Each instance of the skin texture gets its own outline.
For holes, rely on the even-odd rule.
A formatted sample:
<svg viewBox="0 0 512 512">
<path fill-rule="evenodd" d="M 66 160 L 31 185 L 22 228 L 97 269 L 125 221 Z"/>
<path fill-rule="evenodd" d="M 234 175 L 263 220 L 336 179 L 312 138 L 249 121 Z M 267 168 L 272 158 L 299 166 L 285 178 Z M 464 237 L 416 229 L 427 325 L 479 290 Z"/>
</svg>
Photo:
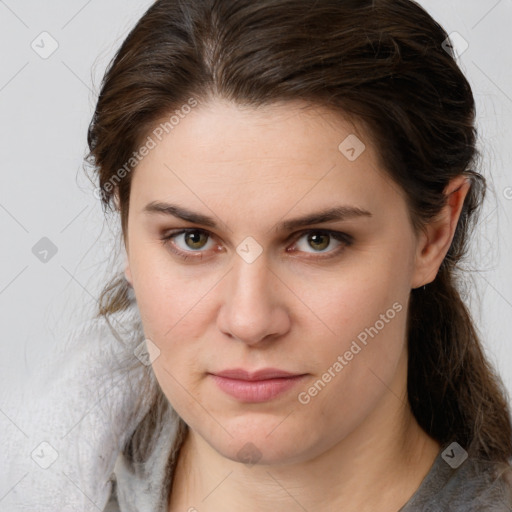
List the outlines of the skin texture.
<svg viewBox="0 0 512 512">
<path fill-rule="evenodd" d="M 180 455 L 168 510 L 231 511 L 320 510 L 397 511 L 417 489 L 437 454 L 440 446 L 420 429 L 409 410 L 406 395 L 407 362 L 406 325 L 409 290 L 432 282 L 449 247 L 469 184 L 462 176 L 452 181 L 445 191 L 449 199 L 442 213 L 420 234 L 413 231 L 402 190 L 385 174 L 368 133 L 341 117 L 321 108 L 307 108 L 301 103 L 276 104 L 263 109 L 243 108 L 219 99 L 195 108 L 141 161 L 133 175 L 126 242 L 127 258 L 126 276 L 134 288 L 146 336 L 160 352 L 152 367 L 165 395 L 191 429 Z M 308 375 L 296 387 L 264 403 L 243 403 L 219 390 L 209 373 L 231 368 L 254 370 L 271 367 Z M 289 231 L 277 231 L 276 226 L 283 221 L 344 204 L 366 210 L 372 215 L 305 226 Z M 168 202 L 213 218 L 218 225 L 214 228 L 143 210 L 151 201 Z M 364 330 L 373 326 L 378 330 L 338 372 L 333 366 Z M 352 162 L 337 147 L 353 133 L 365 144 L 365 151 Z M 251 236 L 263 251 L 251 264 L 241 257 L 236 248 Z M 184 228 L 204 229 L 188 242 L 183 234 L 163 243 L 161 237 Z M 308 391 L 331 367 L 331 380 L 313 396 Z M 350 235 L 349 245 L 317 231 L 331 230 Z M 258 463 L 245 465 L 239 452 L 245 445 Z M 173 247 L 191 256 L 187 261 L 172 252 Z M 297 399 L 301 391 L 311 398 L 306 404 Z M 319 237 L 310 242 L 306 231 Z M 253 255 L 255 246 L 244 246 Z"/>
</svg>

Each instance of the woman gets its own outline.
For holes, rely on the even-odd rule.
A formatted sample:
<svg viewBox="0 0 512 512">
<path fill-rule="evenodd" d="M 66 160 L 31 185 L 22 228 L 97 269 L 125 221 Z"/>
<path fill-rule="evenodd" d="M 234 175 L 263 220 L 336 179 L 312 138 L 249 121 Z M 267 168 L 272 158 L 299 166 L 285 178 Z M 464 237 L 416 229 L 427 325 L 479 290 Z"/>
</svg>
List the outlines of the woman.
<svg viewBox="0 0 512 512">
<path fill-rule="evenodd" d="M 485 180 L 475 169 L 475 108 L 470 86 L 457 66 L 445 31 L 418 5 L 408 0 L 343 1 L 247 0 L 156 0 L 129 35 L 107 71 L 89 133 L 90 160 L 98 174 L 100 196 L 106 209 L 112 206 L 119 212 L 127 259 L 125 271 L 104 289 L 99 315 L 107 319 L 134 307 L 140 318 L 140 334 L 133 361 L 145 375 L 147 390 L 142 389 L 136 410 L 149 409 L 122 450 L 115 469 L 117 491 L 110 506 L 121 510 L 196 511 L 339 510 L 349 511 L 512 510 L 512 433 L 510 413 L 501 383 L 486 360 L 472 320 L 457 288 L 457 265 L 463 256 L 485 191 Z"/>
</svg>

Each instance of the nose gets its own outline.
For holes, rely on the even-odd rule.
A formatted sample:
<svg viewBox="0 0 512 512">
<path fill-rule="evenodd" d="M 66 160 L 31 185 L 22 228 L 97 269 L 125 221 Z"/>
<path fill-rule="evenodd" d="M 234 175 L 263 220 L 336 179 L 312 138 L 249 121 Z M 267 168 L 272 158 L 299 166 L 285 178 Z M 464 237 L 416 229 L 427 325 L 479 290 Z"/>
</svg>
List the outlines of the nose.
<svg viewBox="0 0 512 512">
<path fill-rule="evenodd" d="M 220 330 L 230 337 L 250 345 L 254 345 L 265 341 L 274 340 L 289 331 L 291 325 L 289 312 L 285 302 L 287 290 L 275 273 L 267 266 L 267 262 L 263 255 L 253 262 L 248 263 L 241 258 L 237 258 L 232 269 L 226 276 L 223 289 L 222 304 L 219 311 L 217 323 Z"/>
</svg>

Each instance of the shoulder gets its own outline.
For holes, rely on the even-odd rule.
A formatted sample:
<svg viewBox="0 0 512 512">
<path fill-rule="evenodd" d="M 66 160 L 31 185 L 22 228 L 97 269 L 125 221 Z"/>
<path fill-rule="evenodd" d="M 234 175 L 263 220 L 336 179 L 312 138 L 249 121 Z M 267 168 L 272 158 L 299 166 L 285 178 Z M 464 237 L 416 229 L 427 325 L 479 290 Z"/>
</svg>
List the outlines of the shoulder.
<svg viewBox="0 0 512 512">
<path fill-rule="evenodd" d="M 452 467 L 443 455 L 446 451 L 441 451 L 428 474 L 417 491 L 406 505 L 400 512 L 512 512 L 512 468 L 510 464 L 487 461 L 469 457 L 456 467 Z"/>
<path fill-rule="evenodd" d="M 468 459 L 467 464 L 458 471 L 453 474 L 446 484 L 443 492 L 446 505 L 452 507 L 448 510 L 471 512 L 512 512 L 512 468 L 508 464 Z"/>
</svg>

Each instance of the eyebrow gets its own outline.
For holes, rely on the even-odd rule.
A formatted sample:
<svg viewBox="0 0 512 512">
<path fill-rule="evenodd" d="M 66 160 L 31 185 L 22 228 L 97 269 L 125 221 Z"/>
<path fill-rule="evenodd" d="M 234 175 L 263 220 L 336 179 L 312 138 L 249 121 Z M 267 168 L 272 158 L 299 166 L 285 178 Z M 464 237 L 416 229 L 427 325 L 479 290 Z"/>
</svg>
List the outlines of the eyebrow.
<svg viewBox="0 0 512 512">
<path fill-rule="evenodd" d="M 291 231 L 298 228 L 310 225 L 351 219 L 361 217 L 372 217 L 372 213 L 364 209 L 353 206 L 337 206 L 308 214 L 304 216 L 284 221 L 278 223 L 275 229 L 279 231 Z M 142 213 L 155 214 L 163 214 L 175 217 L 188 222 L 212 228 L 218 228 L 218 225 L 214 218 L 206 215 L 188 210 L 178 205 L 166 203 L 158 201 L 153 201 L 145 206 Z"/>
</svg>

